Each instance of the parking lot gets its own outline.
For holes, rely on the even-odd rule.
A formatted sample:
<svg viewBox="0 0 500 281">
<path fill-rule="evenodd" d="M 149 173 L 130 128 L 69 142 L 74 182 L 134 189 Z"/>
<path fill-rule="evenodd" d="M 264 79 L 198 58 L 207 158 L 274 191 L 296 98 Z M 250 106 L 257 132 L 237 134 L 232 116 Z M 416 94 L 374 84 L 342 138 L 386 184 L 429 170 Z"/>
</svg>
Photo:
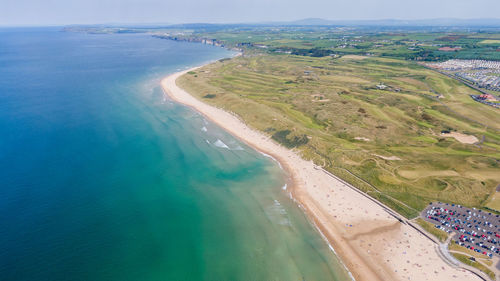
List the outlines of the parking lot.
<svg viewBox="0 0 500 281">
<path fill-rule="evenodd" d="M 435 225 L 435 227 L 444 231 L 450 235 L 455 233 L 453 239 L 459 245 L 493 258 L 493 255 L 500 256 L 499 241 L 500 243 L 500 219 L 499 215 L 494 214 L 473 208 L 468 208 L 458 205 L 438 202 L 436 203 L 430 203 L 426 209 L 422 213 L 422 217 L 427 221 Z"/>
</svg>

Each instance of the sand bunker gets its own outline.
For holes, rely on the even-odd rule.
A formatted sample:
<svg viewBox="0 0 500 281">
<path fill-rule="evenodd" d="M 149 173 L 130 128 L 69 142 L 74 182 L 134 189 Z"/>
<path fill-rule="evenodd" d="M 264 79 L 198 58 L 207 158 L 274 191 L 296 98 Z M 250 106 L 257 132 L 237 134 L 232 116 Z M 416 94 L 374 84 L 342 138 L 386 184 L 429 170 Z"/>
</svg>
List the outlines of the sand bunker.
<svg viewBox="0 0 500 281">
<path fill-rule="evenodd" d="M 344 56 L 341 57 L 345 59 L 362 60 L 368 58 L 367 56 L 353 55 L 346 55 Z"/>
<path fill-rule="evenodd" d="M 452 137 L 456 139 L 458 141 L 465 144 L 473 144 L 479 141 L 476 137 L 472 135 L 468 135 L 456 132 L 453 132 L 449 133 L 442 133 L 441 136 L 446 137 Z"/>
<path fill-rule="evenodd" d="M 365 137 L 356 137 L 353 139 L 357 140 L 368 141 L 370 141 L 370 139 Z"/>
<path fill-rule="evenodd" d="M 383 159 L 386 160 L 392 161 L 396 160 L 400 160 L 402 159 L 396 156 L 384 156 L 375 154 L 371 154 L 373 155 Z"/>
</svg>

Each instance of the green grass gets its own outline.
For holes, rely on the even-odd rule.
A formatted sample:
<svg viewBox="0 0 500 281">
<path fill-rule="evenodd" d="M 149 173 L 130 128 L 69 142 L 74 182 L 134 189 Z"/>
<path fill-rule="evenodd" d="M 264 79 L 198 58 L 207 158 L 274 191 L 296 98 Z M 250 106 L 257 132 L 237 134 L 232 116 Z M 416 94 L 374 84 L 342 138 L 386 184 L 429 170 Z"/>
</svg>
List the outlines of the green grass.
<svg viewBox="0 0 500 281">
<path fill-rule="evenodd" d="M 457 244 L 453 241 L 448 245 L 448 249 L 451 251 L 457 251 L 462 252 L 462 253 L 473 257 L 479 260 L 483 263 L 488 266 L 492 266 L 492 259 L 482 254 L 466 248 Z"/>
<path fill-rule="evenodd" d="M 433 224 L 426 221 L 421 218 L 417 218 L 415 221 L 425 230 L 429 233 L 436 237 L 439 241 L 444 242 L 448 238 L 448 234 L 445 232 L 441 230 L 436 228 Z"/>
<path fill-rule="evenodd" d="M 473 207 L 484 207 L 500 179 L 500 173 L 491 172 L 499 168 L 500 154 L 500 115 L 497 109 L 472 101 L 469 96 L 475 91 L 452 79 L 411 62 L 388 58 L 338 59 L 326 57 L 321 58 L 287 55 L 266 55 L 261 54 L 215 63 L 201 68 L 195 75 L 186 75 L 178 79 L 179 85 L 200 98 L 209 93 L 216 96 L 203 101 L 236 113 L 249 125 L 271 136 L 277 132 L 290 132 L 283 138 L 278 133 L 276 140 L 299 151 L 303 156 L 346 180 L 386 204 L 406 217 L 414 217 L 431 201 L 445 201 Z M 485 136 L 484 144 L 480 147 L 461 143 L 452 138 L 444 138 L 439 135 L 442 130 L 450 130 L 473 135 L 480 139 Z M 399 170 L 434 171 L 427 175 L 414 178 L 405 178 L 398 174 Z M 440 101 L 428 97 L 432 94 L 431 89 L 445 96 Z M 378 90 L 375 86 L 382 82 L 389 87 L 385 90 Z M 374 154 L 398 159 L 386 160 Z M 359 177 L 370 184 L 360 183 Z M 355 140 L 360 137 L 370 141 Z M 477 123 L 487 124 L 489 129 Z"/>
<path fill-rule="evenodd" d="M 418 141 L 419 141 L 433 144 L 438 142 L 438 141 L 435 137 L 427 136 L 418 136 L 416 137 L 411 138 Z"/>
<path fill-rule="evenodd" d="M 500 45 L 500 40 L 496 40 L 488 39 L 486 40 L 482 40 L 484 41 L 479 42 L 479 44 L 491 44 Z"/>
<path fill-rule="evenodd" d="M 453 256 L 461 262 L 468 265 L 478 269 L 479 270 L 487 274 L 491 279 L 491 280 L 495 280 L 495 276 L 494 272 L 493 272 L 484 265 L 476 261 L 471 261 L 467 255 L 456 253 L 451 253 Z"/>
<path fill-rule="evenodd" d="M 81 31 L 96 33 L 148 32 L 160 37 L 170 34 L 178 40 L 201 41 L 205 39 L 215 39 L 226 47 L 235 47 L 245 49 L 247 53 L 260 54 L 264 53 L 289 52 L 306 56 L 321 56 L 353 54 L 358 55 L 372 55 L 410 60 L 442 61 L 448 59 L 483 59 L 500 60 L 500 53 L 495 50 L 500 47 L 500 33 L 496 31 L 476 33 L 471 33 L 464 30 L 445 30 L 438 32 L 424 27 L 420 28 L 414 27 L 402 31 L 399 27 L 378 29 L 371 29 L 364 27 L 352 27 L 345 29 L 333 26 L 329 27 L 323 26 L 240 26 L 228 25 L 206 26 L 200 25 L 196 27 L 172 27 L 156 28 L 106 27 L 70 27 L 65 30 Z M 449 52 L 439 51 L 439 46 L 458 46 L 462 49 L 457 52 Z"/>
<path fill-rule="evenodd" d="M 495 192 L 491 198 L 490 197 L 488 204 L 487 202 L 486 207 L 490 208 L 497 211 L 500 211 L 500 194 L 497 193 L 499 192 Z"/>
</svg>

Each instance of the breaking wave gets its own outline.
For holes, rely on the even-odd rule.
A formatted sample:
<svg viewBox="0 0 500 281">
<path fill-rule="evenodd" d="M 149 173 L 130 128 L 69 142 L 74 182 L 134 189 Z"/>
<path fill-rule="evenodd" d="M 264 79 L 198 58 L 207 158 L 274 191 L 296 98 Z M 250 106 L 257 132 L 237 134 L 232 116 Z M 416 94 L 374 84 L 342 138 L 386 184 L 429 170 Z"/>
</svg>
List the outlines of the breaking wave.
<svg viewBox="0 0 500 281">
<path fill-rule="evenodd" d="M 273 204 L 265 209 L 265 212 L 268 218 L 274 223 L 281 224 L 279 225 L 291 226 L 291 223 L 288 217 L 288 215 L 284 207 L 276 200 L 274 200 Z"/>
<path fill-rule="evenodd" d="M 229 149 L 229 147 L 223 142 L 219 139 L 216 140 L 218 141 L 214 142 L 215 147 L 216 146 L 222 148 Z"/>
</svg>

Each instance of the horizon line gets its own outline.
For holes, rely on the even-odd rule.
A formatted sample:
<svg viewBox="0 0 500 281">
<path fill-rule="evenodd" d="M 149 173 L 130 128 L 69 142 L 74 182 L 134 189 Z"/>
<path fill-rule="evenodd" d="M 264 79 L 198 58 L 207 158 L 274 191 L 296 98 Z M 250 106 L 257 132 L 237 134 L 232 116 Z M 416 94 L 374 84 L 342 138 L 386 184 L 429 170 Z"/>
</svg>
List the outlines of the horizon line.
<svg viewBox="0 0 500 281">
<path fill-rule="evenodd" d="M 273 24 L 280 25 L 278 24 L 288 25 L 286 24 L 295 25 L 292 23 L 297 22 L 311 20 L 315 20 L 329 22 L 333 22 L 325 25 L 334 25 L 333 23 L 352 22 L 376 22 L 391 21 L 410 22 L 433 21 L 443 20 L 452 21 L 499 21 L 498 26 L 500 28 L 500 17 L 496 18 L 491 17 L 479 18 L 462 18 L 454 17 L 409 19 L 395 18 L 369 19 L 330 19 L 310 17 L 291 20 L 283 20 L 277 21 L 269 20 L 241 22 L 228 22 L 206 21 L 178 22 L 115 22 L 77 23 L 56 23 L 34 24 L 29 23 L 11 24 L 6 24 L 0 23 L 0 27 L 56 27 L 77 26 L 122 25 L 141 26 L 152 25 L 165 26 L 184 25 L 195 24 L 218 25 L 269 25 Z M 316 24 L 309 24 L 308 25 L 313 26 Z M 451 28 L 454 25 L 450 25 Z"/>
</svg>

